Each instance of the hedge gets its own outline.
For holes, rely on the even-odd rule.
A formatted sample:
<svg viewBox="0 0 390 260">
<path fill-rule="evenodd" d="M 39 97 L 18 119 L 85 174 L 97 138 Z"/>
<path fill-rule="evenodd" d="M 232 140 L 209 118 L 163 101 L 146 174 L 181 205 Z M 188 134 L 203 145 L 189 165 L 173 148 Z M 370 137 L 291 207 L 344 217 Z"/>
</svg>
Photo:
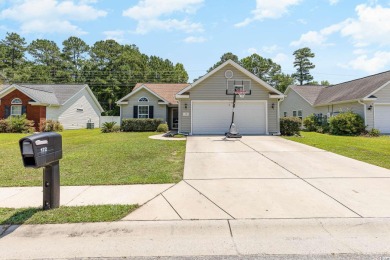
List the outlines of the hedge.
<svg viewBox="0 0 390 260">
<path fill-rule="evenodd" d="M 280 131 L 282 135 L 288 136 L 295 135 L 299 135 L 300 129 L 302 122 L 300 118 L 296 117 L 284 117 L 280 119 Z"/>
<path fill-rule="evenodd" d="M 330 133 L 334 135 L 345 135 L 349 136 L 358 135 L 364 132 L 365 132 L 365 127 L 363 118 L 359 115 L 350 111 L 346 111 L 348 112 L 341 113 L 335 116 L 330 118 L 329 122 L 330 128 Z"/>
<path fill-rule="evenodd" d="M 122 121 L 121 130 L 124 132 L 139 132 L 152 131 L 156 131 L 158 126 L 162 123 L 163 123 L 163 119 L 125 119 L 123 120 Z"/>
</svg>

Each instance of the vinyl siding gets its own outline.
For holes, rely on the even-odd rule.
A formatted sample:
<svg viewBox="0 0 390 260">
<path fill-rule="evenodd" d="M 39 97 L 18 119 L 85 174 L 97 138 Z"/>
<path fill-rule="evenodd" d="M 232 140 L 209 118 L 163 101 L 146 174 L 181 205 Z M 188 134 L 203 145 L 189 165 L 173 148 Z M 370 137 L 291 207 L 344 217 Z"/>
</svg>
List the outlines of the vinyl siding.
<svg viewBox="0 0 390 260">
<path fill-rule="evenodd" d="M 284 112 L 288 112 L 287 113 L 288 118 L 293 116 L 293 111 L 303 110 L 302 111 L 302 117 L 304 118 L 314 113 L 317 114 L 321 113 L 326 115 L 329 111 L 327 106 L 319 107 L 314 107 L 311 105 L 304 99 L 293 90 L 289 90 L 288 94 L 287 92 L 287 97 L 281 102 L 280 107 L 280 117 L 284 117 Z"/>
<path fill-rule="evenodd" d="M 94 123 L 95 127 L 99 127 L 100 121 L 100 111 L 98 107 L 87 90 L 84 88 L 73 97 L 60 107 L 52 106 L 47 107 L 46 114 L 46 119 L 58 120 L 64 127 L 64 129 L 75 129 L 86 128 L 87 123 L 91 118 L 91 122 Z M 79 108 L 82 108 L 82 111 L 78 111 Z"/>
<path fill-rule="evenodd" d="M 120 106 L 121 112 L 121 119 L 133 118 L 133 110 L 134 106 L 142 105 L 146 105 L 153 106 L 154 108 L 154 118 L 160 118 L 166 121 L 168 120 L 167 115 L 167 106 L 158 104 L 158 98 L 147 90 L 142 89 L 128 99 L 128 104 L 126 105 L 122 105 Z M 149 102 L 138 102 L 138 101 L 141 97 L 145 97 L 148 98 Z"/>
<path fill-rule="evenodd" d="M 268 90 L 256 82 L 234 67 L 228 64 L 196 86 L 192 89 L 189 90 L 190 94 L 190 99 L 181 99 L 180 105 L 181 107 L 181 112 L 179 116 L 179 121 L 181 125 L 180 132 L 191 132 L 191 100 L 233 100 L 233 95 L 226 95 L 227 81 L 224 74 L 226 70 L 232 70 L 234 75 L 232 80 L 251 80 L 251 87 L 252 91 L 251 95 L 246 95 L 242 100 L 266 100 L 268 104 L 268 132 L 273 133 L 279 133 L 279 126 L 277 118 L 277 103 L 275 99 L 269 99 L 269 90 Z M 189 112 L 190 116 L 186 117 L 183 116 L 183 112 Z M 274 103 L 274 109 L 270 108 L 272 103 Z M 187 103 L 187 109 L 184 109 L 184 104 Z"/>
<path fill-rule="evenodd" d="M 363 118 L 364 118 L 364 107 L 363 105 L 358 103 L 359 102 L 350 102 L 352 103 L 347 103 L 331 105 L 330 107 L 330 111 L 328 111 L 332 113 L 339 112 L 345 112 L 350 110 L 351 111 L 358 114 Z"/>
</svg>

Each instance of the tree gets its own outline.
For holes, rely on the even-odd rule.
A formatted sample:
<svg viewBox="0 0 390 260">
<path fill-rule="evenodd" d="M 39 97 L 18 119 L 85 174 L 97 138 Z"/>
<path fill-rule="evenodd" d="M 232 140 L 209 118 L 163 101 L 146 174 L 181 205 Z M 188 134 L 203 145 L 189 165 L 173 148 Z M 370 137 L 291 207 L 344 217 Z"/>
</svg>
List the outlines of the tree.
<svg viewBox="0 0 390 260">
<path fill-rule="evenodd" d="M 82 67 L 83 63 L 85 63 L 86 57 L 87 54 L 89 50 L 89 46 L 81 39 L 77 37 L 70 37 L 62 43 L 63 47 L 62 52 L 62 56 L 65 62 L 67 62 L 67 68 L 72 74 L 75 82 L 79 82 L 80 80 L 80 74 Z"/>
<path fill-rule="evenodd" d="M 292 76 L 288 74 L 281 73 L 277 75 L 276 74 L 274 81 L 275 81 L 276 89 L 283 93 L 284 93 L 288 86 L 293 85 L 295 81 L 295 80 Z"/>
<path fill-rule="evenodd" d="M 311 52 L 311 49 L 307 47 L 296 50 L 293 54 L 295 57 L 294 63 L 293 63 L 295 68 L 297 68 L 297 72 L 291 75 L 299 82 L 300 86 L 304 84 L 304 82 L 309 82 L 313 80 L 313 76 L 310 74 L 310 70 L 315 68 L 315 65 L 308 60 L 315 57 L 315 54 Z"/>
<path fill-rule="evenodd" d="M 211 67 L 209 68 L 207 72 L 209 72 L 216 68 L 225 62 L 230 59 L 231 60 L 237 63 L 239 63 L 239 61 L 238 56 L 230 52 L 227 52 L 220 57 L 220 61 L 219 61 Z"/>
<path fill-rule="evenodd" d="M 8 67 L 15 69 L 15 67 L 24 63 L 24 56 L 26 48 L 26 44 L 25 39 L 16 33 L 9 33 L 7 32 L 5 39 L 1 40 L 0 43 L 1 55 L 3 63 Z"/>
<path fill-rule="evenodd" d="M 183 64 L 177 62 L 174 68 L 174 73 L 173 80 L 178 83 L 187 83 L 188 81 L 188 74 L 185 69 Z"/>
</svg>

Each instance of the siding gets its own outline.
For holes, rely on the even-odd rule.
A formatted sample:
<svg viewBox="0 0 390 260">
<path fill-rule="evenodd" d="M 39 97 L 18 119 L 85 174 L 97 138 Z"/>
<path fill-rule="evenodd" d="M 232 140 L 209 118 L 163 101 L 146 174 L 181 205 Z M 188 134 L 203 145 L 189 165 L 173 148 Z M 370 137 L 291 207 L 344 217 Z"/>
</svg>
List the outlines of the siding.
<svg viewBox="0 0 390 260">
<path fill-rule="evenodd" d="M 121 120 L 124 119 L 129 118 L 133 118 L 133 110 L 134 106 L 142 105 L 146 105 L 153 106 L 154 108 L 154 118 L 160 118 L 164 120 L 165 121 L 167 121 L 167 106 L 165 105 L 159 105 L 158 102 L 159 99 L 154 95 L 148 91 L 143 89 L 142 89 L 128 99 L 128 104 L 126 105 L 122 105 L 120 106 L 121 112 Z M 148 98 L 149 102 L 138 102 L 138 101 L 141 97 L 145 97 Z"/>
<path fill-rule="evenodd" d="M 374 118 L 375 108 L 375 104 L 381 103 L 384 104 L 390 104 L 390 84 L 388 84 L 388 85 L 374 94 L 377 98 L 378 99 L 374 102 L 376 103 L 369 103 L 373 105 L 373 109 L 371 111 L 367 111 L 367 118 L 369 129 L 373 128 L 375 127 Z"/>
<path fill-rule="evenodd" d="M 86 128 L 86 124 L 91 118 L 91 122 L 94 123 L 95 127 L 99 127 L 100 121 L 100 111 L 98 107 L 93 100 L 88 91 L 84 88 L 73 97 L 61 106 L 57 107 L 51 106 L 47 107 L 47 111 L 46 115 L 47 119 L 58 120 L 64 127 L 64 129 L 75 129 Z M 83 109 L 82 111 L 78 111 L 79 107 Z"/>
<path fill-rule="evenodd" d="M 232 95 L 226 95 L 227 81 L 224 74 L 226 70 L 232 70 L 234 75 L 232 80 L 251 80 L 251 87 L 252 91 L 251 95 L 246 95 L 242 100 L 268 100 L 268 131 L 271 133 L 279 133 L 279 126 L 277 118 L 277 101 L 274 99 L 269 99 L 269 91 L 258 83 L 251 79 L 243 73 L 231 65 L 228 64 L 202 82 L 194 88 L 189 90 L 190 94 L 190 99 L 181 99 L 180 104 L 180 108 L 179 121 L 181 126 L 180 129 L 181 132 L 191 132 L 191 100 L 227 100 L 232 101 L 233 97 Z M 184 117 L 183 112 L 188 112 L 190 116 Z M 274 109 L 270 108 L 272 103 L 274 103 Z M 187 102 L 187 109 L 183 108 Z"/>
<path fill-rule="evenodd" d="M 363 105 L 358 103 L 359 102 L 350 102 L 352 103 L 347 103 L 331 105 L 330 107 L 330 111 L 328 111 L 332 113 L 339 112 L 345 112 L 349 110 L 360 115 L 363 119 L 364 117 L 364 107 Z"/>
<path fill-rule="evenodd" d="M 295 111 L 302 110 L 302 114 L 303 118 L 304 118 L 314 113 L 318 114 L 320 113 L 325 114 L 329 112 L 327 106 L 321 107 L 314 107 L 312 106 L 304 99 L 294 91 L 293 90 L 289 90 L 288 94 L 287 92 L 287 97 L 285 97 L 284 101 L 281 102 L 280 107 L 280 117 L 284 117 L 283 113 L 286 112 L 289 117 L 293 116 L 293 111 Z"/>
</svg>

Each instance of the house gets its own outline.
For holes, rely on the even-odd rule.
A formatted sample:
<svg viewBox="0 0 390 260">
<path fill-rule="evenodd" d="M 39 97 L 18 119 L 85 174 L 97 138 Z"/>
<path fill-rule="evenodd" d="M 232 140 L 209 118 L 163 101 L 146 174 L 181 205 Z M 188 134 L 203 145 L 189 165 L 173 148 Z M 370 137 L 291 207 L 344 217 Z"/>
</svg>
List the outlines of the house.
<svg viewBox="0 0 390 260">
<path fill-rule="evenodd" d="M 369 130 L 373 128 L 379 129 L 383 133 L 390 133 L 390 71 L 381 73 L 350 81 L 330 86 L 289 86 L 285 92 L 286 97 L 281 104 L 280 116 L 295 116 L 304 118 L 314 113 L 331 116 L 344 111 L 350 110 L 360 115 L 364 120 L 365 124 Z"/>
<path fill-rule="evenodd" d="M 84 84 L 74 84 L 70 85 L 54 84 L 12 84 L 0 89 L 0 118 L 6 118 L 10 116 L 14 116 L 26 114 L 27 119 L 34 121 L 36 129 L 43 120 L 58 120 L 64 127 L 64 129 L 74 129 L 85 128 L 89 120 L 97 126 L 99 126 L 100 116 L 103 110 L 90 88 Z"/>
<path fill-rule="evenodd" d="M 236 94 L 235 122 L 239 129 L 240 134 L 279 134 L 279 102 L 284 95 L 233 61 L 228 60 L 192 84 L 172 84 L 172 88 L 169 84 L 138 84 L 132 92 L 117 102 L 121 109 L 121 118 L 162 118 L 170 122 L 174 116 L 169 117 L 169 108 L 173 107 L 177 113 L 177 124 L 169 124 L 173 129 L 177 126 L 179 132 L 192 135 L 209 134 L 224 134 L 228 132 L 232 117 L 233 94 L 235 89 L 241 90 L 246 93 L 242 99 Z M 170 95 L 174 94 L 171 101 L 158 90 L 163 89 L 168 92 L 171 87 Z M 153 113 L 149 112 L 151 105 Z"/>
</svg>

